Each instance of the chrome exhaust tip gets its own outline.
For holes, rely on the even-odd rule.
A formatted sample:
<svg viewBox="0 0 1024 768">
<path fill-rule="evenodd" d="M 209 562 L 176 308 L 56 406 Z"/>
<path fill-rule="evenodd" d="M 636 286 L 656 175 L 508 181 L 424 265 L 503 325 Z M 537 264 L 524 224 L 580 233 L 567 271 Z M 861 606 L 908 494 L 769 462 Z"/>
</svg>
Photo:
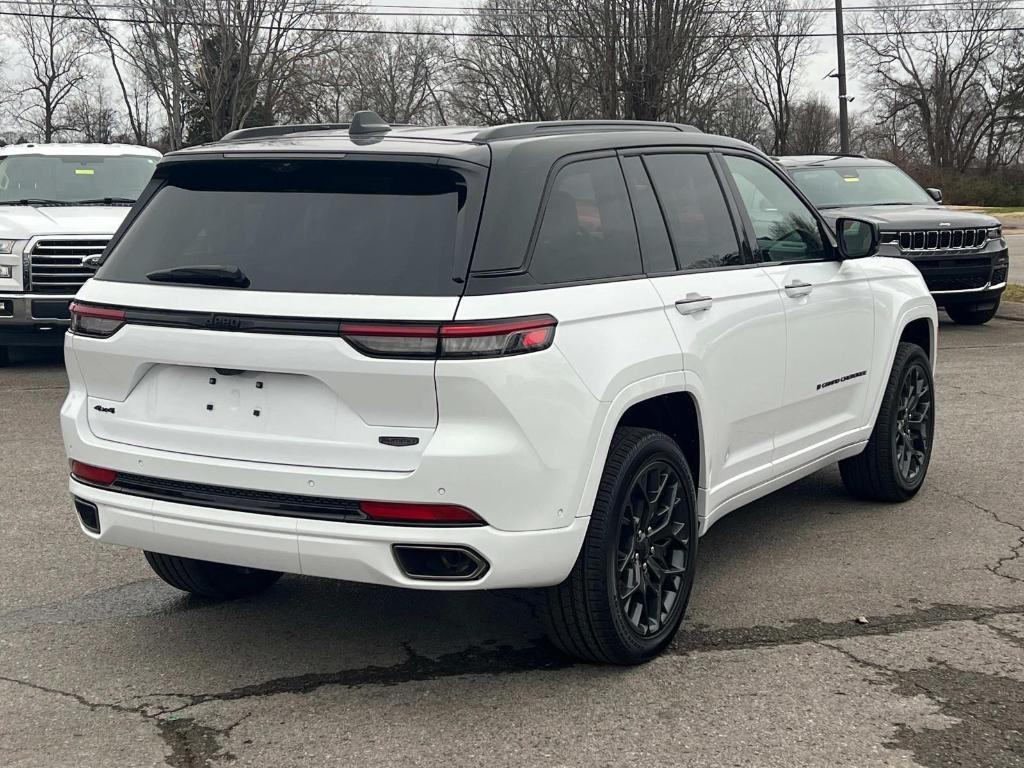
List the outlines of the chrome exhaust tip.
<svg viewBox="0 0 1024 768">
<path fill-rule="evenodd" d="M 489 563 L 476 551 L 466 546 L 426 545 L 396 545 L 392 546 L 394 557 L 402 573 L 411 579 L 429 581 L 473 581 L 482 578 L 489 569 Z"/>
</svg>

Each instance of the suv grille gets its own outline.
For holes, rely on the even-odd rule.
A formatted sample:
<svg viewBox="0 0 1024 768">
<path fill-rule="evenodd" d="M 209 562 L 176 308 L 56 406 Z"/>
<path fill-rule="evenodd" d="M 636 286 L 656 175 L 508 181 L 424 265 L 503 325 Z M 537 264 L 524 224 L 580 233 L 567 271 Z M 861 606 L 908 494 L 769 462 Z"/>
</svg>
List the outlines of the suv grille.
<svg viewBox="0 0 1024 768">
<path fill-rule="evenodd" d="M 992 258 L 985 256 L 974 255 L 957 258 L 945 258 L 931 259 L 915 258 L 913 261 L 921 273 L 930 291 L 949 291 L 979 289 L 983 288 L 989 283 L 992 276 Z"/>
<path fill-rule="evenodd" d="M 979 249 L 986 243 L 988 236 L 985 228 L 971 229 L 952 229 L 900 231 L 897 236 L 901 251 L 918 251 L 964 249 Z"/>
<path fill-rule="evenodd" d="M 92 256 L 102 254 L 110 238 L 104 237 L 63 238 L 47 238 L 36 240 L 29 254 L 30 262 L 29 286 L 34 293 L 70 295 L 75 294 L 87 280 L 93 276 L 94 270 L 83 265 L 83 259 Z"/>
</svg>

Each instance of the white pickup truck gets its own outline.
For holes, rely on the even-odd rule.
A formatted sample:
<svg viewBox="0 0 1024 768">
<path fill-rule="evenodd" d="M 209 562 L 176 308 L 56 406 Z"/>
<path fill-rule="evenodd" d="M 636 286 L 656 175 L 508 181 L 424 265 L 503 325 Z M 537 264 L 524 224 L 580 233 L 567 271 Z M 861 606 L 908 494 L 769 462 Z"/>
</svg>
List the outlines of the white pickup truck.
<svg viewBox="0 0 1024 768">
<path fill-rule="evenodd" d="M 0 147 L 0 365 L 8 361 L 10 346 L 60 345 L 70 318 L 68 307 L 73 296 L 94 271 L 87 259 L 100 255 L 152 174 L 161 153 L 141 146 L 90 144 L 22 144 Z"/>
</svg>

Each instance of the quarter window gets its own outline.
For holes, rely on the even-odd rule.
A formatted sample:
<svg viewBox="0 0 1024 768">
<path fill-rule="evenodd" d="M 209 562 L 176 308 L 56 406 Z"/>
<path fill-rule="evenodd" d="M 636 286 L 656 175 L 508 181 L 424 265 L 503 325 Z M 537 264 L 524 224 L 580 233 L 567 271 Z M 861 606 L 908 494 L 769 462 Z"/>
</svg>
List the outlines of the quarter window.
<svg viewBox="0 0 1024 768">
<path fill-rule="evenodd" d="M 738 156 L 726 156 L 725 160 L 753 226 L 762 260 L 777 262 L 783 261 L 824 259 L 830 257 L 830 249 L 824 240 L 816 218 L 811 211 L 789 187 L 771 170 L 759 162 Z"/>
<path fill-rule="evenodd" d="M 651 176 L 669 228 L 679 269 L 711 269 L 738 265 L 742 263 L 737 237 L 723 192 L 707 155 L 690 153 L 647 155 L 644 159 Z"/>
<path fill-rule="evenodd" d="M 548 198 L 543 220 L 529 270 L 532 277 L 540 283 L 573 282 L 636 275 L 642 272 L 636 230 L 621 170 L 616 158 L 601 158 L 571 163 L 558 172 Z"/>
</svg>

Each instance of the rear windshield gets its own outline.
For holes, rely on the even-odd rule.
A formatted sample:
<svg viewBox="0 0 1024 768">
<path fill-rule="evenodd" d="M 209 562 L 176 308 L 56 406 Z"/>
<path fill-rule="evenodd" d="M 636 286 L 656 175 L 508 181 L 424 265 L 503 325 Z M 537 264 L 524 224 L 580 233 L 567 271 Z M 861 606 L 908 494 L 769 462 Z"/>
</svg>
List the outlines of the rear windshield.
<svg viewBox="0 0 1024 768">
<path fill-rule="evenodd" d="M 453 170 L 417 163 L 332 160 L 253 161 L 192 162 L 164 168 L 162 185 L 114 247 L 96 278 L 129 283 L 169 284 L 166 273 L 154 281 L 149 276 L 156 272 L 202 266 L 241 270 L 249 290 L 290 292 L 386 295 L 458 295 L 462 287 L 454 278 L 461 230 L 467 229 L 467 181 Z"/>
</svg>

